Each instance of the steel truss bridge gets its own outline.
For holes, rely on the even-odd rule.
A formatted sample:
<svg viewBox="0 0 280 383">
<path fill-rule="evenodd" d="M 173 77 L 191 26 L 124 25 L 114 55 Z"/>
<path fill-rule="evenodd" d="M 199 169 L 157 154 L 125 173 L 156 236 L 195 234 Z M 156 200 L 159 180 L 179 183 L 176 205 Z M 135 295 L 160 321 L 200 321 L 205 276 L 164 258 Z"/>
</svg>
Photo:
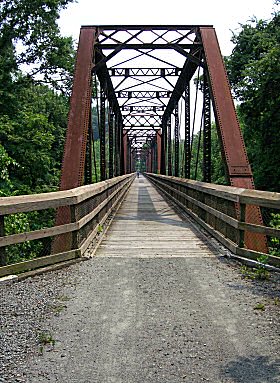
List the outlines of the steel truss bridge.
<svg viewBox="0 0 280 383">
<path fill-rule="evenodd" d="M 146 158 L 146 171 L 177 176 L 179 175 L 179 140 L 181 132 L 184 132 L 184 155 L 183 174 L 184 178 L 190 178 L 192 136 L 193 130 L 191 103 L 191 84 L 196 74 L 203 96 L 202 117 L 203 161 L 203 180 L 211 183 L 211 102 L 219 135 L 228 177 L 232 186 L 253 188 L 252 174 L 234 107 L 226 72 L 214 28 L 208 25 L 199 25 L 178 26 L 85 26 L 81 28 L 69 117 L 68 131 L 66 141 L 61 183 L 62 190 L 92 182 L 92 107 L 95 106 L 98 113 L 98 126 L 100 141 L 100 168 L 101 180 L 128 173 L 135 169 L 135 164 L 140 157 Z M 174 164 L 170 163 L 174 157 Z"/>
<path fill-rule="evenodd" d="M 121 200 L 135 177 L 134 173 L 139 163 L 144 163 L 146 175 L 153 184 L 183 208 L 207 230 L 235 254 L 255 259 L 268 251 L 267 236 L 280 237 L 280 230 L 265 226 L 261 208 L 280 209 L 280 194 L 255 191 L 252 173 L 234 106 L 226 71 L 214 28 L 210 25 L 164 26 L 82 26 L 80 33 L 68 121 L 59 192 L 40 195 L 0 198 L 0 258 L 1 262 L 0 275 L 44 266 L 81 257 L 97 234 L 99 225 L 104 223 Z M 45 209 L 57 209 L 55 225 L 31 232 L 5 236 L 5 215 Z M 46 256 L 14 266 L 5 266 L 6 249 L 12 245 L 44 238 L 51 239 Z M 216 125 L 229 186 L 211 185 L 211 122 L 213 115 Z M 190 180 L 192 160 L 192 149 L 198 91 L 202 94 L 202 110 L 199 118 L 203 157 L 203 182 Z M 99 138 L 100 162 L 96 160 L 94 137 L 97 130 Z M 269 256 L 270 264 L 280 265 L 274 256 Z M 180 139 L 183 135 L 183 157 L 180 153 Z M 97 126 L 93 124 L 93 113 L 97 113 Z M 99 176 L 95 185 L 91 183 L 98 172 Z"/>
</svg>

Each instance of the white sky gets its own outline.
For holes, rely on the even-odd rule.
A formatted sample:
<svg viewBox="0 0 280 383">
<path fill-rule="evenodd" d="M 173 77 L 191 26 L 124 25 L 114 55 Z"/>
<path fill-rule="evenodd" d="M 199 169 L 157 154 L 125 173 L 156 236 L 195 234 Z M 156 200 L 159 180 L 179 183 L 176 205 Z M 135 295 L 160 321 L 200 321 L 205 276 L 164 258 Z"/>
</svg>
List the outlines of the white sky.
<svg viewBox="0 0 280 383">
<path fill-rule="evenodd" d="M 63 35 L 72 35 L 75 40 L 78 40 L 80 25 L 136 25 L 140 24 L 145 25 L 179 25 L 208 24 L 213 25 L 217 33 L 221 49 L 223 55 L 230 55 L 233 46 L 230 40 L 232 35 L 231 30 L 235 31 L 239 28 L 239 23 L 244 23 L 254 15 L 259 19 L 269 19 L 274 7 L 274 0 L 170 0 L 166 1 L 162 0 L 142 0 L 138 1 L 128 0 L 100 0 L 96 1 L 88 0 L 78 0 L 77 3 L 69 5 L 67 9 L 62 11 L 59 23 Z"/>
</svg>

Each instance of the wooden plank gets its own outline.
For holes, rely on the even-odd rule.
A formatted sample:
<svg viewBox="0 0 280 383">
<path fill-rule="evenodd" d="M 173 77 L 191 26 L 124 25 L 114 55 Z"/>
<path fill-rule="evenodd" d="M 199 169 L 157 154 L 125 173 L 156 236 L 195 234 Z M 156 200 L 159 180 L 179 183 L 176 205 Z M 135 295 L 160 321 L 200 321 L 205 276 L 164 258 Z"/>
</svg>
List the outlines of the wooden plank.
<svg viewBox="0 0 280 383">
<path fill-rule="evenodd" d="M 244 189 L 228 186 L 222 185 L 218 185 L 191 180 L 177 177 L 160 175 L 150 174 L 148 172 L 147 176 L 151 178 L 158 179 L 163 179 L 164 181 L 168 181 L 176 184 L 181 185 L 194 190 L 201 191 L 205 193 L 229 200 L 235 202 L 239 202 L 239 195 Z"/>
<path fill-rule="evenodd" d="M 25 261 L 18 263 L 0 267 L 0 277 L 2 277 L 11 274 L 15 274 L 29 270 L 31 270 L 46 266 L 76 258 L 80 256 L 80 250 L 72 250 L 66 252 L 47 256 Z"/>
<path fill-rule="evenodd" d="M 14 234 L 8 236 L 0 237 L 0 247 L 5 246 L 11 245 L 24 242 L 27 241 L 39 239 L 71 232 L 77 229 L 78 226 L 77 223 L 71 223 L 69 224 L 61 225 L 43 229 L 33 231 L 25 233 Z"/>
<path fill-rule="evenodd" d="M 196 236 L 192 225 L 188 222 L 183 221 L 161 197 L 151 183 L 141 178 L 135 181 L 129 191 L 107 233 L 97 251 L 96 256 L 107 257 L 152 258 L 174 258 L 178 257 L 182 258 L 195 257 L 212 257 L 213 255 L 208 246 L 201 239 Z"/>
<path fill-rule="evenodd" d="M 242 230 L 247 230 L 251 232 L 261 233 L 262 234 L 275 237 L 280 238 L 280 229 L 277 229 L 264 226 L 247 223 L 243 222 L 239 222 L 238 227 Z"/>
<path fill-rule="evenodd" d="M 279 268 L 280 266 L 280 257 L 278 257 L 262 253 L 247 249 L 241 248 L 238 247 L 236 253 L 236 254 L 246 258 L 256 260 L 260 257 L 263 256 L 268 257 L 268 259 L 266 263 L 268 264 Z"/>
<path fill-rule="evenodd" d="M 104 191 L 127 178 L 128 179 L 135 177 L 134 173 L 129 175 L 122 176 L 95 184 L 82 186 L 77 188 L 64 191 L 38 194 L 26 195 L 11 197 L 0 197 L 0 215 L 14 214 L 20 212 L 36 211 L 63 206 L 68 206 L 79 203 Z"/>
<path fill-rule="evenodd" d="M 186 179 L 182 179 L 175 177 L 161 175 L 149 174 L 148 172 L 147 176 L 156 179 L 162 179 L 165 181 L 171 181 L 171 182 L 179 185 L 183 185 L 189 188 L 196 190 L 222 198 L 246 204 L 257 205 L 269 208 L 273 208 L 280 209 L 280 193 L 255 190 L 241 188 L 223 185 L 216 185 L 193 180 Z"/>
</svg>

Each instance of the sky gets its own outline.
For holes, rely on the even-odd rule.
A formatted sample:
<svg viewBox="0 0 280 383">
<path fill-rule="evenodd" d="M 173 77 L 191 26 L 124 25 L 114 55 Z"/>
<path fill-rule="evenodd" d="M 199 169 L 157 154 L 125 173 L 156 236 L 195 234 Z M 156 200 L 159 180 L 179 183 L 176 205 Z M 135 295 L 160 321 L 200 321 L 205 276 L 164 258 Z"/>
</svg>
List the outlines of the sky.
<svg viewBox="0 0 280 383">
<path fill-rule="evenodd" d="M 223 55 L 229 55 L 233 49 L 233 45 L 230 41 L 232 35 L 232 31 L 238 31 L 239 23 L 245 23 L 254 16 L 258 19 L 270 19 L 274 6 L 274 0 L 176 0 L 142 0 L 138 1 L 128 0 L 109 0 L 105 1 L 79 0 L 77 2 L 69 5 L 66 10 L 62 10 L 59 22 L 62 34 L 68 36 L 72 35 L 75 40 L 78 40 L 80 25 L 163 25 L 167 24 L 172 25 L 191 25 L 196 24 L 201 25 L 205 24 L 209 25 L 213 25 L 216 30 L 221 49 Z"/>
</svg>

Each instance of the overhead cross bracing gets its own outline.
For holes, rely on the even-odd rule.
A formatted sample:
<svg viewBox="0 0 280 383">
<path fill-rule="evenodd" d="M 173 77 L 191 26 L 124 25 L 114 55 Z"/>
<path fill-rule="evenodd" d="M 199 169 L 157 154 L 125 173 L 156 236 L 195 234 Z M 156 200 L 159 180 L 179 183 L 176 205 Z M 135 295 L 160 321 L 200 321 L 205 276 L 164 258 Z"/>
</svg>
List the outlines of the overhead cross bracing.
<svg viewBox="0 0 280 383">
<path fill-rule="evenodd" d="M 95 56 L 93 70 L 101 83 L 109 83 L 107 95 L 110 104 L 111 93 L 113 92 L 117 102 L 117 106 L 122 117 L 122 129 L 128 140 L 131 152 L 139 157 L 141 150 L 145 144 L 145 154 L 149 146 L 156 145 L 157 132 L 161 138 L 161 130 L 164 113 L 171 99 L 173 91 L 177 92 L 176 85 L 182 72 L 186 60 L 199 64 L 203 60 L 198 56 L 202 46 L 197 37 L 198 26 L 164 26 L 160 27 L 155 26 L 99 26 L 96 29 Z M 158 140 L 158 145 L 162 144 Z"/>
<path fill-rule="evenodd" d="M 231 184 L 235 186 L 253 188 L 252 174 L 238 121 L 236 115 L 225 68 L 214 28 L 208 25 L 166 26 L 86 26 L 81 28 L 74 79 L 61 179 L 61 188 L 65 189 L 92 182 L 92 162 L 97 176 L 96 161 L 92 161 L 92 122 L 93 106 L 97 111 L 100 148 L 99 181 L 134 170 L 137 159 L 136 154 L 141 144 L 146 155 L 146 171 L 190 178 L 191 165 L 195 164 L 195 175 L 198 167 L 198 154 L 195 159 L 192 152 L 195 122 L 200 121 L 199 140 L 203 149 L 203 180 L 211 183 L 211 102 L 213 109 L 227 176 Z M 190 85 L 196 75 L 195 112 L 198 87 L 203 96 L 201 118 L 195 119 L 195 115 L 191 117 L 191 98 Z M 180 135 L 183 130 L 184 149 L 181 155 Z"/>
</svg>

